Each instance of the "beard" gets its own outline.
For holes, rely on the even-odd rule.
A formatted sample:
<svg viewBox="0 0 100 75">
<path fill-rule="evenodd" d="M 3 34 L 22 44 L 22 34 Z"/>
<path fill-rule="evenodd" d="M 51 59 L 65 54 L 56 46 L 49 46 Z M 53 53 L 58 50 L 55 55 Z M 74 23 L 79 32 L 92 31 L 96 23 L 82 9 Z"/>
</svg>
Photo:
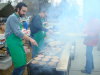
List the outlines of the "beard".
<svg viewBox="0 0 100 75">
<path fill-rule="evenodd" d="M 18 12 L 20 17 L 24 17 L 25 15 L 26 14 L 21 14 L 20 11 Z"/>
<path fill-rule="evenodd" d="M 24 17 L 26 15 L 22 14 L 19 14 L 20 17 Z"/>
</svg>

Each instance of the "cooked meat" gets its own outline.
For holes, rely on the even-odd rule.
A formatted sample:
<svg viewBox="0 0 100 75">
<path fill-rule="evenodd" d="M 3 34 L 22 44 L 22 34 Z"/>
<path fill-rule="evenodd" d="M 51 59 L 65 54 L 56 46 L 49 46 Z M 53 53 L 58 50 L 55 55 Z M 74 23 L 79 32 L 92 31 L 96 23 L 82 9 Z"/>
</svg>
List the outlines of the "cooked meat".
<svg viewBox="0 0 100 75">
<path fill-rule="evenodd" d="M 49 61 L 49 58 L 43 58 L 42 61 Z"/>
<path fill-rule="evenodd" d="M 56 48 L 57 51 L 61 51 L 63 49 L 59 48 Z"/>
<path fill-rule="evenodd" d="M 50 59 L 52 56 L 46 56 L 44 57 Z"/>
<path fill-rule="evenodd" d="M 45 56 L 41 54 L 39 55 L 37 56 L 39 57 L 43 57 Z"/>
<path fill-rule="evenodd" d="M 55 62 L 59 62 L 59 60 L 57 59 L 53 59 L 50 61 Z"/>
<path fill-rule="evenodd" d="M 46 62 L 39 62 L 39 65 L 46 65 Z"/>
<path fill-rule="evenodd" d="M 40 60 L 42 59 L 39 57 L 35 57 L 34 59 L 39 61 Z"/>
<path fill-rule="evenodd" d="M 61 45 L 63 43 L 59 41 L 52 41 L 54 42 L 51 42 L 50 41 L 49 46 L 54 46 Z"/>
<path fill-rule="evenodd" d="M 53 59 L 59 59 L 59 57 L 57 56 L 52 56 Z"/>
<path fill-rule="evenodd" d="M 32 64 L 38 64 L 38 61 L 34 60 L 33 59 Z"/>
<path fill-rule="evenodd" d="M 56 63 L 54 62 L 49 62 L 48 65 L 51 66 L 56 66 Z"/>
</svg>

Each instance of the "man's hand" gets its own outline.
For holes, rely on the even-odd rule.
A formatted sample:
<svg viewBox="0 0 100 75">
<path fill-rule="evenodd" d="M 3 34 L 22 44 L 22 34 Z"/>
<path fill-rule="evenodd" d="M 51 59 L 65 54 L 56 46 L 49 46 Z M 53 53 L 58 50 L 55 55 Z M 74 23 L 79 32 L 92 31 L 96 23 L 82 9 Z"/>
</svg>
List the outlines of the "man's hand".
<svg viewBox="0 0 100 75">
<path fill-rule="evenodd" d="M 49 22 L 44 22 L 42 23 L 47 25 L 48 23 Z"/>
<path fill-rule="evenodd" d="M 48 30 L 48 32 L 46 32 L 46 35 L 50 35 L 54 33 L 52 30 Z"/>
<path fill-rule="evenodd" d="M 24 39 L 29 41 L 34 45 L 38 46 L 37 42 L 33 39 L 30 37 L 26 35 L 24 35 L 23 38 Z"/>
<path fill-rule="evenodd" d="M 38 46 L 37 42 L 33 39 L 31 38 L 30 37 L 30 41 L 33 45 Z"/>
</svg>

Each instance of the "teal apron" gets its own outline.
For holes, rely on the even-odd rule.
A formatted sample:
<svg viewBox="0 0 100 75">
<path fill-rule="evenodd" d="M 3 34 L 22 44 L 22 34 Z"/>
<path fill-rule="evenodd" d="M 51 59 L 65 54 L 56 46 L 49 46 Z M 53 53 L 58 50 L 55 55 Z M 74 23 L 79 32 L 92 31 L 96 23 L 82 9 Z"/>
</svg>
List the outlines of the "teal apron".
<svg viewBox="0 0 100 75">
<path fill-rule="evenodd" d="M 38 46 L 34 46 L 33 53 L 34 51 L 34 55 L 31 56 L 36 56 L 40 51 L 41 49 L 42 51 L 42 46 L 44 45 L 44 41 L 45 33 L 42 31 L 40 31 L 32 35 L 34 40 L 37 42 Z"/>
<path fill-rule="evenodd" d="M 38 46 L 34 46 L 33 49 L 32 57 L 36 56 L 43 48 L 44 43 L 44 39 L 46 36 L 46 32 L 44 31 L 40 31 L 34 34 L 32 34 L 32 38 L 37 42 Z M 43 21 L 45 20 L 41 19 L 42 22 L 45 22 Z M 44 25 L 43 26 L 44 28 Z M 33 54 L 34 54 L 34 55 L 33 56 Z"/>
<path fill-rule="evenodd" d="M 21 39 L 14 34 L 9 35 L 6 39 L 6 43 L 8 47 L 12 58 L 12 62 L 13 62 L 15 68 L 16 68 L 26 65 L 26 54 L 24 50 L 23 45 L 22 39 Z M 20 27 L 22 30 L 22 26 L 20 23 Z M 15 15 L 18 17 L 16 14 Z"/>
</svg>

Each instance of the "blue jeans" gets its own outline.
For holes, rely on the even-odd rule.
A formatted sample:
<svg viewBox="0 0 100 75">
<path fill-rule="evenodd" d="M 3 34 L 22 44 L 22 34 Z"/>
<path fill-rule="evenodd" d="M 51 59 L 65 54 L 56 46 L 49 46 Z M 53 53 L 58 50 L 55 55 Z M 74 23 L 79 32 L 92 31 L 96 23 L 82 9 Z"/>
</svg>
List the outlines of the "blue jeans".
<svg viewBox="0 0 100 75">
<path fill-rule="evenodd" d="M 94 68 L 93 57 L 92 50 L 93 52 L 93 46 L 87 46 L 86 49 L 86 64 L 85 68 L 86 72 L 91 73 Z"/>
<path fill-rule="evenodd" d="M 25 67 L 26 66 L 21 66 L 23 67 L 16 68 L 13 70 L 12 75 L 23 75 L 23 74 Z"/>
</svg>

